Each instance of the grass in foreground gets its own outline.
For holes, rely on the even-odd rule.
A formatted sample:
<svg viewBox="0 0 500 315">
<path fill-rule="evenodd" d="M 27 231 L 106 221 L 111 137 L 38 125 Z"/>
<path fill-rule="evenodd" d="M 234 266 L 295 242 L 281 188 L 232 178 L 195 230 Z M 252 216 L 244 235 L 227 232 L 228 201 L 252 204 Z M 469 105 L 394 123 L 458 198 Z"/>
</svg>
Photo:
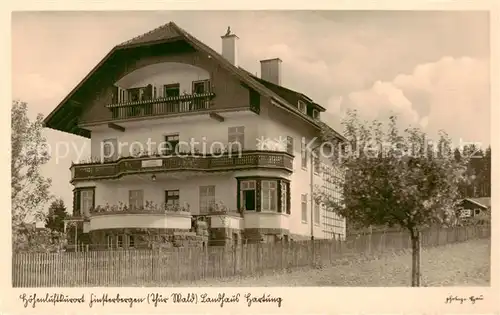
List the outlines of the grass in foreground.
<svg viewBox="0 0 500 315">
<path fill-rule="evenodd" d="M 305 268 L 287 273 L 283 273 L 258 277 L 237 278 L 221 280 L 209 280 L 186 284 L 188 286 L 294 286 L 362 286 L 366 287 L 410 286 L 411 280 L 411 252 L 407 252 L 398 255 L 392 254 L 384 254 L 371 260 L 356 261 L 324 267 L 320 269 Z M 422 251 L 422 263 L 421 267 L 422 275 L 421 286 L 490 286 L 490 239 L 484 239 L 426 249 Z"/>
</svg>

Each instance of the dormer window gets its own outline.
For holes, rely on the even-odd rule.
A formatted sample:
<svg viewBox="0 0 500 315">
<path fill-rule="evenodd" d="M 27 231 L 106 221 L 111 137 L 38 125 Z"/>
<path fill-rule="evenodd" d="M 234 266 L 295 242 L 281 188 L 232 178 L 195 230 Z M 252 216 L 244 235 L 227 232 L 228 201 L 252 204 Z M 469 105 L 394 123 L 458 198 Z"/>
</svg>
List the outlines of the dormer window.
<svg viewBox="0 0 500 315">
<path fill-rule="evenodd" d="M 312 113 L 312 117 L 315 119 L 319 119 L 319 111 L 315 109 L 313 109 Z"/>
<path fill-rule="evenodd" d="M 307 114 L 307 106 L 304 101 L 299 100 L 298 103 L 298 107 L 299 111 L 300 111 L 305 114 Z"/>
</svg>

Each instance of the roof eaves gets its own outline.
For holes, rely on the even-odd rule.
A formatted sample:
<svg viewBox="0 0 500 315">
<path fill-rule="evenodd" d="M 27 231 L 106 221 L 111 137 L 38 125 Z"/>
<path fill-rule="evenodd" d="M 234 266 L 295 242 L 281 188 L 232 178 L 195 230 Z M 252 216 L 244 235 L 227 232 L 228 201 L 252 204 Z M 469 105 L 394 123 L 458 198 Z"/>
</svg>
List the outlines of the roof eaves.
<svg viewBox="0 0 500 315">
<path fill-rule="evenodd" d="M 488 206 L 481 203 L 472 198 L 468 198 L 464 199 L 472 203 L 484 208 L 488 208 Z"/>
<path fill-rule="evenodd" d="M 56 113 L 67 103 L 76 92 L 77 90 L 81 88 L 84 83 L 106 62 L 117 49 L 117 46 L 114 46 L 108 53 L 80 82 L 73 88 L 70 92 L 59 104 L 43 121 L 43 127 L 46 127 L 48 122 L 50 121 L 55 114 Z"/>
</svg>

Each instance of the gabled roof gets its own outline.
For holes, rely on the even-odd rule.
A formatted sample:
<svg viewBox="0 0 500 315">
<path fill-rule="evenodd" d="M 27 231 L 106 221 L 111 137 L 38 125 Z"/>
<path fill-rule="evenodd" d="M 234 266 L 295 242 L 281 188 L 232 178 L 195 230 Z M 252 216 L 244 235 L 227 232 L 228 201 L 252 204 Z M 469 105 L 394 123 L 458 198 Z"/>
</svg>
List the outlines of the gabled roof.
<svg viewBox="0 0 500 315">
<path fill-rule="evenodd" d="M 46 127 L 52 128 L 55 123 L 52 120 L 55 114 L 65 106 L 71 106 L 72 98 L 77 91 L 84 86 L 87 81 L 94 75 L 96 71 L 100 68 L 118 51 L 141 46 L 158 44 L 175 39 L 182 39 L 198 50 L 206 53 L 209 55 L 231 74 L 237 77 L 240 81 L 261 94 L 272 99 L 275 104 L 287 110 L 295 113 L 318 128 L 321 128 L 317 121 L 300 113 L 296 107 L 296 103 L 290 104 L 290 102 L 283 97 L 285 88 L 279 89 L 274 86 L 270 87 L 269 82 L 256 78 L 244 70 L 231 64 L 228 60 L 208 46 L 191 35 L 172 22 L 170 22 L 155 29 L 116 46 L 101 60 L 97 66 L 93 68 L 89 74 L 76 86 L 50 114 L 45 118 L 44 123 Z M 85 131 L 81 131 L 79 135 L 90 137 L 89 133 Z M 277 93 L 280 89 L 282 93 Z"/>
<path fill-rule="evenodd" d="M 175 30 L 176 29 L 170 26 L 174 23 L 168 23 L 152 30 L 148 32 L 133 38 L 121 44 L 117 45 L 117 47 L 127 47 L 135 45 L 150 43 L 157 41 L 160 41 L 177 37 L 181 36 L 181 34 Z"/>
<path fill-rule="evenodd" d="M 491 198 L 489 197 L 481 197 L 477 198 L 467 198 L 463 200 L 468 201 L 477 205 L 483 208 L 487 208 L 491 207 Z"/>
<path fill-rule="evenodd" d="M 284 87 L 262 79 L 256 76 L 252 75 L 253 80 L 254 79 L 283 98 L 288 102 L 293 105 L 297 105 L 299 100 L 306 100 L 322 111 L 326 111 L 326 109 L 320 105 L 312 101 L 309 97 L 304 94 Z"/>
</svg>

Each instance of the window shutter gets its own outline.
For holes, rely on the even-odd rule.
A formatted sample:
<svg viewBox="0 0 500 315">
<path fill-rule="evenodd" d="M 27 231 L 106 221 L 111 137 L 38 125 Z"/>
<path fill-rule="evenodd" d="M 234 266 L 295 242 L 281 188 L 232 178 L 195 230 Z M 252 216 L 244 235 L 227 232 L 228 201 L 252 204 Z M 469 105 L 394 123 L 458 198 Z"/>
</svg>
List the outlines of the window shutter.
<svg viewBox="0 0 500 315">
<path fill-rule="evenodd" d="M 93 188 L 92 191 L 92 206 L 91 210 L 95 209 L 95 188 Z"/>
<path fill-rule="evenodd" d="M 256 195 L 256 212 L 261 212 L 261 182 L 260 180 L 256 180 L 256 187 L 255 191 Z"/>
<path fill-rule="evenodd" d="M 286 212 L 287 214 L 291 214 L 291 198 L 290 183 L 285 183 L 285 184 L 287 188 L 287 192 L 286 196 L 287 200 L 287 205 Z"/>
<path fill-rule="evenodd" d="M 284 185 L 285 184 L 281 181 L 278 181 L 277 184 L 277 198 L 278 196 L 277 205 L 277 212 L 280 213 L 282 212 L 282 188 Z"/>
<path fill-rule="evenodd" d="M 75 216 L 79 216 L 80 214 L 80 207 L 81 203 L 80 198 L 80 190 L 75 190 L 74 193 L 74 211 L 73 211 Z"/>
<path fill-rule="evenodd" d="M 242 213 L 241 196 L 240 185 L 240 181 L 238 178 L 237 183 L 237 188 L 236 186 L 237 191 L 237 195 L 236 193 L 237 199 L 237 206 L 238 212 Z"/>
</svg>

